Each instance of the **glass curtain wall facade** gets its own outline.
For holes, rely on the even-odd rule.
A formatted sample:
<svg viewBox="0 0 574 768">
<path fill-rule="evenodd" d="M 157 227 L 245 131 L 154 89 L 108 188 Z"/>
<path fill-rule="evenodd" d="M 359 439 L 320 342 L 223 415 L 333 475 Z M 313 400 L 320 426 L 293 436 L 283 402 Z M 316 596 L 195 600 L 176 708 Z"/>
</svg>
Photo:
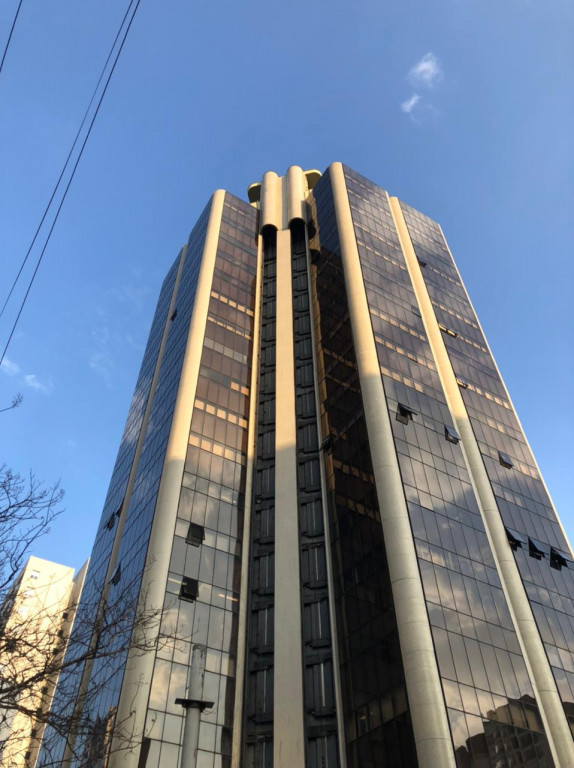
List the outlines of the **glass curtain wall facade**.
<svg viewBox="0 0 574 768">
<path fill-rule="evenodd" d="M 90 638 L 114 649 L 111 659 L 96 658 L 60 679 L 53 705 L 62 713 L 77 713 L 93 724 L 95 736 L 47 740 L 37 765 L 150 768 L 410 768 L 568 767 L 574 765 L 574 559 L 439 225 L 350 169 L 336 162 L 323 174 L 292 167 L 283 178 L 271 172 L 248 190 L 249 203 L 223 192 L 215 193 L 164 281 L 96 540 L 77 624 L 87 623 L 121 597 L 137 633 L 137 615 L 150 606 L 161 618 L 155 649 L 141 654 L 113 635 Z M 183 735 L 190 710 L 175 701 L 186 698 L 194 645 L 206 647 L 202 701 L 196 759 Z M 87 640 L 79 631 L 67 654 L 81 653 Z"/>
</svg>

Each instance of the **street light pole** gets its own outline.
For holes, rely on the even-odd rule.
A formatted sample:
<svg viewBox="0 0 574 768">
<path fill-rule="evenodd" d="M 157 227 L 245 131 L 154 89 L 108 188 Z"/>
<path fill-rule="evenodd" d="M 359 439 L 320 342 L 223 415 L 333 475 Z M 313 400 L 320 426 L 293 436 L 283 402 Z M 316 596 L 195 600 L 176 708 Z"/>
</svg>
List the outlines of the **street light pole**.
<svg viewBox="0 0 574 768">
<path fill-rule="evenodd" d="M 175 703 L 181 705 L 185 711 L 184 730 L 180 768 L 196 768 L 200 721 L 201 714 L 204 709 L 214 707 L 214 702 L 202 701 L 203 692 L 206 656 L 206 645 L 194 644 L 191 650 L 191 662 L 188 677 L 187 698 L 176 698 Z"/>
</svg>

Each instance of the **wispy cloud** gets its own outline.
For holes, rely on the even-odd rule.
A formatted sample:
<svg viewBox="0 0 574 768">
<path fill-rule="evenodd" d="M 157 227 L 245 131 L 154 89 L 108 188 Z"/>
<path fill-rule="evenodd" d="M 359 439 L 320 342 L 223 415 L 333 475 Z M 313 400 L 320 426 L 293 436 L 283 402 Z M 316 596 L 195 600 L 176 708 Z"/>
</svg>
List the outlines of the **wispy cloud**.
<svg viewBox="0 0 574 768">
<path fill-rule="evenodd" d="M 109 312 L 99 307 L 98 312 L 99 319 L 101 324 L 93 329 L 91 334 L 93 343 L 93 348 L 88 360 L 89 367 L 94 373 L 103 378 L 108 388 L 110 388 L 112 383 L 112 374 L 114 367 L 114 356 L 112 352 L 115 347 L 114 340 L 108 324 L 110 321 Z"/>
<path fill-rule="evenodd" d="M 15 378 L 23 384 L 28 387 L 49 396 L 54 391 L 54 386 L 51 379 L 43 381 L 35 374 L 27 374 L 22 372 L 21 366 L 7 358 L 5 358 L 0 366 L 0 370 L 7 375 Z"/>
<path fill-rule="evenodd" d="M 53 390 L 53 383 L 50 381 L 44 382 L 39 379 L 36 374 L 25 374 L 24 377 L 24 381 L 27 386 L 33 389 L 41 392 L 47 395 L 51 394 Z"/>
<path fill-rule="evenodd" d="M 443 78 L 443 72 L 440 62 L 433 52 L 428 52 L 411 68 L 407 76 L 408 81 L 415 87 L 432 88 Z"/>
<path fill-rule="evenodd" d="M 419 91 L 424 90 L 431 91 L 443 78 L 443 70 L 440 62 L 434 53 L 428 51 L 418 62 L 412 66 L 406 76 L 406 80 L 416 89 L 409 98 L 401 102 L 400 107 L 402 112 L 406 114 L 414 123 L 421 123 L 436 119 L 439 113 L 435 107 L 420 95 Z"/>
<path fill-rule="evenodd" d="M 20 373 L 20 368 L 17 364 L 5 357 L 0 366 L 0 370 L 9 376 L 14 376 Z"/>
<path fill-rule="evenodd" d="M 411 97 L 401 103 L 401 110 L 407 114 L 410 114 L 416 106 L 420 100 L 420 96 L 416 93 L 412 93 Z"/>
</svg>

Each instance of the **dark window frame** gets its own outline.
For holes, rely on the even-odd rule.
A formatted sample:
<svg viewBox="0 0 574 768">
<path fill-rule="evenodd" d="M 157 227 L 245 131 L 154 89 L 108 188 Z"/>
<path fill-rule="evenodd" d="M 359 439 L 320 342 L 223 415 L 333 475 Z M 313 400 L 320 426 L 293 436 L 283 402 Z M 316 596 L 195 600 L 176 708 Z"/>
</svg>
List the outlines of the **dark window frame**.
<svg viewBox="0 0 574 768">
<path fill-rule="evenodd" d="M 182 600 L 189 602 L 195 602 L 197 599 L 199 591 L 199 584 L 198 580 L 187 577 L 183 577 L 180 589 L 179 598 Z"/>
<path fill-rule="evenodd" d="M 551 546 L 534 538 L 528 537 L 529 551 L 530 556 L 538 560 L 549 558 L 551 557 Z"/>
<path fill-rule="evenodd" d="M 444 425 L 444 432 L 446 440 L 454 444 L 458 444 L 461 439 L 458 433 L 454 427 L 448 425 Z"/>
<path fill-rule="evenodd" d="M 204 527 L 194 522 L 190 522 L 189 525 L 188 530 L 185 541 L 192 546 L 199 547 L 203 542 L 205 538 L 205 531 Z"/>
<path fill-rule="evenodd" d="M 519 548 L 528 548 L 528 537 L 518 532 L 511 528 L 505 527 L 506 534 L 510 545 L 512 550 L 515 551 Z"/>
<path fill-rule="evenodd" d="M 499 461 L 500 465 L 508 469 L 512 469 L 514 466 L 512 459 L 505 453 L 499 450 L 498 453 Z"/>
<path fill-rule="evenodd" d="M 418 416 L 418 412 L 408 406 L 404 404 L 399 402 L 397 405 L 396 420 L 405 425 L 412 421 L 414 416 Z"/>
<path fill-rule="evenodd" d="M 556 548 L 551 547 L 550 558 L 550 567 L 560 571 L 563 567 L 574 569 L 574 561 L 571 555 Z"/>
</svg>

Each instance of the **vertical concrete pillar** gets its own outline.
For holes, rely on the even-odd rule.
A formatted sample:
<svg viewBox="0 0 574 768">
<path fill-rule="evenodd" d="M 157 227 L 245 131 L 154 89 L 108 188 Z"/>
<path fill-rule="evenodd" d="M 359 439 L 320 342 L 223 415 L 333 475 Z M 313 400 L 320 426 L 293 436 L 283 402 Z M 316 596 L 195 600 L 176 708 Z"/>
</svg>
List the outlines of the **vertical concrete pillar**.
<svg viewBox="0 0 574 768">
<path fill-rule="evenodd" d="M 140 610 L 144 613 L 159 611 L 163 606 L 181 487 L 188 444 L 190 427 L 205 331 L 225 194 L 224 190 L 218 190 L 213 195 L 191 320 L 171 427 L 149 543 L 146 568 L 142 581 Z M 123 734 L 129 734 L 129 740 L 137 745 L 144 733 L 147 704 L 153 673 L 155 652 L 132 651 L 128 656 L 116 720 L 121 726 L 119 735 L 115 736 L 112 746 L 113 768 L 137 768 L 140 747 L 126 749 L 122 739 Z M 147 646 L 151 641 L 149 631 L 145 639 Z"/>
<path fill-rule="evenodd" d="M 98 608 L 97 625 L 105 610 L 110 588 L 110 580 L 117 566 L 117 561 L 128 509 L 131 501 L 131 497 L 146 434 L 166 344 L 172 315 L 176 305 L 180 279 L 185 257 L 185 247 L 180 251 L 178 269 L 169 305 L 165 318 L 164 328 L 152 380 L 135 451 L 114 537 L 114 540 L 106 572 L 102 594 Z M 94 659 L 89 659 L 84 667 L 76 701 L 74 715 L 78 715 L 82 708 L 87 691 L 94 664 Z M 63 765 L 68 766 L 72 761 L 74 754 L 76 738 L 76 734 L 71 734 L 68 739 L 63 758 Z M 94 635 L 91 640 L 94 647 L 98 641 L 98 637 Z"/>
<path fill-rule="evenodd" d="M 336 215 L 361 387 L 389 570 L 419 768 L 454 768 L 455 761 L 451 737 L 417 559 L 392 433 L 371 322 L 343 169 L 341 163 L 334 163 L 330 168 Z"/>
<path fill-rule="evenodd" d="M 329 615 L 332 651 L 333 657 L 333 674 L 338 734 L 337 732 L 340 768 L 347 768 L 345 729 L 343 713 L 341 674 L 336 615 L 335 590 L 335 579 L 333 571 L 331 532 L 328 504 L 328 493 L 325 463 L 323 459 L 320 463 L 321 488 L 322 500 L 324 536 L 326 556 L 326 565 L 328 589 Z M 326 395 L 325 381 L 321 384 L 319 380 L 319 370 L 324 368 L 322 345 L 317 343 L 317 334 L 320 328 L 319 317 L 315 314 L 319 312 L 317 298 L 315 281 L 311 279 L 312 267 L 310 256 L 308 236 L 306 234 L 307 265 L 311 323 L 311 334 L 313 342 L 313 366 L 315 386 L 315 405 L 317 418 L 316 427 L 320 442 L 323 435 L 321 420 L 321 404 Z"/>
<path fill-rule="evenodd" d="M 574 743 L 542 642 L 513 554 L 508 542 L 504 526 L 472 426 L 457 382 L 424 279 L 422 275 L 399 202 L 396 198 L 390 198 L 391 208 L 433 355 L 450 410 L 454 418 L 461 440 L 468 468 L 475 488 L 491 549 L 507 600 L 533 686 L 555 762 L 561 768 L 569 768 L 574 765 Z"/>
<path fill-rule="evenodd" d="M 250 401 L 248 431 L 244 522 L 242 536 L 242 552 L 237 657 L 236 664 L 234 718 L 232 744 L 231 768 L 241 768 L 244 699 L 247 674 L 246 665 L 247 658 L 248 606 L 248 588 L 250 563 L 251 519 L 255 449 L 257 437 L 257 414 L 260 348 L 261 304 L 263 260 L 263 238 L 259 235 L 258 246 L 256 288 L 254 315 L 253 346 L 253 353 L 250 389 Z"/>
<path fill-rule="evenodd" d="M 274 730 L 273 734 L 274 768 L 305 768 L 305 754 L 301 606 L 297 488 L 297 473 L 293 322 L 291 252 L 291 233 L 287 228 L 277 232 L 276 400 L 275 488 L 275 614 L 274 683 Z"/>
</svg>

